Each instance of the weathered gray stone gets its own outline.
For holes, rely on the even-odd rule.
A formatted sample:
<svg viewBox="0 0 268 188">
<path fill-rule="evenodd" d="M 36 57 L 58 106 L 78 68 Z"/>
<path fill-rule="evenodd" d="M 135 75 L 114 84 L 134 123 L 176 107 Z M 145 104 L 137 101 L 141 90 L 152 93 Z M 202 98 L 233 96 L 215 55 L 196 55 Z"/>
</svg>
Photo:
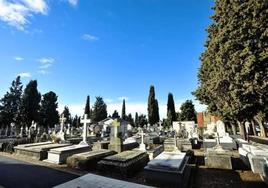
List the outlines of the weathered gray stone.
<svg viewBox="0 0 268 188">
<path fill-rule="evenodd" d="M 47 159 L 48 153 L 49 150 L 52 149 L 63 147 L 70 146 L 70 144 L 57 144 L 50 143 L 52 144 L 40 145 L 28 147 L 16 147 L 15 150 L 16 154 L 24 155 L 38 160 L 42 160 Z"/>
<path fill-rule="evenodd" d="M 231 136 L 228 140 L 227 137 L 223 137 L 225 138 L 220 138 L 220 145 L 224 148 L 222 149 L 229 150 L 236 150 L 237 148 L 236 142 L 231 139 Z M 203 144 L 203 148 L 206 149 L 215 147 L 217 144 L 216 139 L 204 139 Z"/>
<path fill-rule="evenodd" d="M 268 146 L 260 144 L 251 145 L 247 144 L 242 144 L 242 146 L 239 150 L 240 157 L 246 165 L 250 167 L 253 172 L 256 173 L 263 174 L 263 167 L 265 163 L 265 159 L 263 159 L 268 157 Z"/>
<path fill-rule="evenodd" d="M 110 142 L 108 141 L 100 141 L 98 142 L 94 142 L 93 145 L 92 150 L 95 150 L 108 149 L 108 146 Z"/>
<path fill-rule="evenodd" d="M 69 167 L 84 170 L 91 170 L 96 169 L 97 165 L 98 162 L 102 159 L 108 156 L 116 154 L 116 152 L 114 151 L 103 149 L 99 149 L 101 150 L 96 150 L 78 154 L 76 154 L 72 156 L 67 158 L 67 164 Z"/>
<path fill-rule="evenodd" d="M 138 171 L 142 169 L 148 163 L 149 159 L 148 154 L 145 153 L 147 152 L 137 151 L 125 151 L 121 153 L 119 153 L 119 154 L 107 157 L 98 162 L 98 170 L 102 172 L 109 173 L 114 173 L 118 174 L 122 177 L 129 177 L 133 175 Z"/>
<path fill-rule="evenodd" d="M 122 152 L 122 140 L 120 138 L 116 137 L 111 137 L 110 139 L 110 143 L 108 147 L 109 150 L 112 150 L 118 153 Z"/>
<path fill-rule="evenodd" d="M 187 152 L 185 151 L 192 150 L 192 145 L 189 139 L 177 139 L 177 145 L 180 151 Z"/>
<path fill-rule="evenodd" d="M 231 156 L 232 158 L 232 153 L 228 151 L 220 152 L 216 151 L 213 149 L 207 149 L 205 156 L 205 163 L 208 168 L 225 169 L 232 169 L 232 163 Z"/>
<path fill-rule="evenodd" d="M 174 151 L 175 143 L 174 138 L 169 138 L 165 140 L 164 143 L 164 151 L 169 152 L 170 152 Z"/>
<path fill-rule="evenodd" d="M 186 154 L 187 153 L 175 152 L 163 152 L 154 159 L 149 162 L 148 164 L 144 169 L 146 182 L 150 183 L 150 184 L 159 186 L 159 187 L 163 186 L 182 187 L 187 187 L 188 182 L 191 170 L 189 166 L 187 165 L 189 158 Z"/>
</svg>

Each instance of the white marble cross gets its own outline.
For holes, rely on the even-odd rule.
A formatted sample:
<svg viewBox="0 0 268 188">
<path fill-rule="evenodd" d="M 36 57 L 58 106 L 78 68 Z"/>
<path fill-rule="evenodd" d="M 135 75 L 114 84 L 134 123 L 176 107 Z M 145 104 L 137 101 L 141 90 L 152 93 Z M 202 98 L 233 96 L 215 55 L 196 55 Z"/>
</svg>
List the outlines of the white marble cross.
<svg viewBox="0 0 268 188">
<path fill-rule="evenodd" d="M 62 116 L 60 118 L 61 125 L 61 129 L 60 132 L 61 132 L 65 131 L 63 130 L 65 121 L 66 121 L 66 117 L 65 119 L 64 114 L 62 114 Z"/>
<path fill-rule="evenodd" d="M 87 114 L 84 114 L 84 117 L 81 121 L 82 124 L 83 122 L 83 141 L 79 144 L 87 144 L 87 124 L 90 123 L 91 123 L 91 119 L 87 119 Z"/>
<path fill-rule="evenodd" d="M 144 138 L 145 132 L 144 134 L 143 129 L 140 130 L 141 140 L 141 144 L 139 145 L 139 149 L 143 151 L 146 151 L 146 147 L 144 143 Z"/>
</svg>

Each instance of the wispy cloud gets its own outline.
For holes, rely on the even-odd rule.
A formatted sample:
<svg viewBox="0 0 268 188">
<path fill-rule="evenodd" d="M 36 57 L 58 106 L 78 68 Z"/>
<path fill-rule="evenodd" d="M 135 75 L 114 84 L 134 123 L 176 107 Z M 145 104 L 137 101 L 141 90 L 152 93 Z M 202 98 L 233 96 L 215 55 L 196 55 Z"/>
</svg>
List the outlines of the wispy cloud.
<svg viewBox="0 0 268 188">
<path fill-rule="evenodd" d="M 33 16 L 35 14 L 40 14 L 44 15 L 47 14 L 48 8 L 48 6 L 45 0 L 0 0 L 0 20 L 1 20 L 9 25 L 14 27 L 20 30 L 24 30 L 26 25 L 30 23 L 29 18 Z"/>
<path fill-rule="evenodd" d="M 36 72 L 43 75 L 48 74 L 48 71 L 46 70 L 39 70 Z"/>
<path fill-rule="evenodd" d="M 23 61 L 24 59 L 24 58 L 17 56 L 13 58 L 14 60 L 19 61 Z"/>
<path fill-rule="evenodd" d="M 67 0 L 70 5 L 75 6 L 78 4 L 78 0 Z"/>
<path fill-rule="evenodd" d="M 31 77 L 31 73 L 27 72 L 21 72 L 23 73 L 19 73 L 18 76 L 20 76 L 22 78 L 27 78 Z"/>
<path fill-rule="evenodd" d="M 55 60 L 54 58 L 47 58 L 43 57 L 43 58 L 38 59 L 38 61 L 41 65 L 39 66 L 39 70 L 37 71 L 39 74 L 43 74 L 44 75 L 48 73 L 48 69 L 54 64 Z"/>
<path fill-rule="evenodd" d="M 50 64 L 54 63 L 55 60 L 52 58 L 43 58 L 45 57 L 41 58 L 38 60 L 41 64 Z"/>
<path fill-rule="evenodd" d="M 40 14 L 41 15 L 47 15 L 49 10 L 48 1 L 50 0 L 0 0 L 0 20 L 17 29 L 20 30 L 24 31 L 27 25 L 30 24 L 30 18 L 31 18 L 36 15 Z M 78 0 L 64 0 L 72 6 L 76 6 L 78 2 Z"/>
<path fill-rule="evenodd" d="M 96 36 L 94 36 L 90 34 L 83 34 L 82 39 L 88 41 L 96 41 L 100 39 Z"/>
</svg>

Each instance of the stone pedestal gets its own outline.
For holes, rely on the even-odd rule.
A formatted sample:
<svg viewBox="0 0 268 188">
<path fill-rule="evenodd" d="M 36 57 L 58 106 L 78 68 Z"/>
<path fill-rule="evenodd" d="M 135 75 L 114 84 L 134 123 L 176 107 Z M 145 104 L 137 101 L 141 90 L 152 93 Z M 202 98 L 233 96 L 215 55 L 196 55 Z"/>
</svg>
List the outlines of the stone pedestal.
<svg viewBox="0 0 268 188">
<path fill-rule="evenodd" d="M 118 153 L 122 152 L 122 142 L 120 138 L 116 137 L 111 137 L 109 146 L 108 147 L 109 150 L 112 150 Z"/>
<path fill-rule="evenodd" d="M 207 149 L 206 153 L 205 154 L 205 163 L 208 168 L 225 169 L 232 169 L 232 164 L 231 160 L 232 154 L 230 151 L 224 150 L 222 151 L 218 151 L 214 149 Z"/>
<path fill-rule="evenodd" d="M 187 150 L 192 150 L 192 144 L 190 140 L 188 139 L 177 139 L 177 145 L 180 150 L 184 152 L 189 151 Z"/>
<path fill-rule="evenodd" d="M 165 140 L 164 143 L 164 151 L 169 152 L 175 151 L 174 150 L 174 146 L 175 146 L 174 142 L 174 138 L 169 138 Z"/>
</svg>

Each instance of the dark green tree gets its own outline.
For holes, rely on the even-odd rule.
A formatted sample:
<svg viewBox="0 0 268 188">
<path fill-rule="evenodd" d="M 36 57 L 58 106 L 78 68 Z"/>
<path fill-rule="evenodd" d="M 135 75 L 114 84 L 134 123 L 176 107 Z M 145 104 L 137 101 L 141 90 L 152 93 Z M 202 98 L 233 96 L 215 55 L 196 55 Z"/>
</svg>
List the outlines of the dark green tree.
<svg viewBox="0 0 268 188">
<path fill-rule="evenodd" d="M 35 80 L 31 80 L 26 87 L 23 94 L 22 99 L 22 112 L 23 120 L 26 126 L 30 126 L 32 121 L 38 122 L 39 120 L 39 113 L 40 105 L 41 95 L 38 91 L 37 86 L 37 81 Z"/>
<path fill-rule="evenodd" d="M 143 127 L 142 128 L 146 125 L 148 124 L 148 119 L 147 121 L 146 115 L 142 114 L 140 114 L 138 118 L 139 126 L 139 127 Z"/>
<path fill-rule="evenodd" d="M 84 114 L 88 114 L 87 115 L 89 118 L 91 114 L 90 111 L 91 113 L 90 106 L 90 97 L 88 94 L 87 98 L 85 108 Z"/>
<path fill-rule="evenodd" d="M 171 117 L 172 121 L 176 121 L 177 117 L 176 116 L 175 106 L 173 96 L 173 94 L 171 93 L 168 94 L 167 110 L 167 118 L 170 112 L 172 119 Z"/>
<path fill-rule="evenodd" d="M 10 88 L 9 90 L 0 101 L 0 113 L 1 119 L 0 126 L 3 125 L 10 125 L 10 123 L 14 122 L 16 125 L 18 129 L 22 119 L 21 109 L 22 99 L 22 84 L 20 80 L 20 76 L 18 76 L 12 83 Z"/>
<path fill-rule="evenodd" d="M 191 100 L 187 100 L 181 105 L 180 109 L 181 111 L 180 116 L 180 120 L 183 121 L 196 121 L 194 122 L 198 121 L 196 119 L 196 112 L 193 104 Z M 172 116 L 170 112 L 170 116 L 172 119 Z"/>
<path fill-rule="evenodd" d="M 156 99 L 155 98 L 155 91 L 154 86 L 150 86 L 150 88 L 148 100 L 148 106 L 147 111 L 148 109 L 148 118 L 150 125 L 157 124 L 155 123 L 159 122 L 159 114 L 158 103 Z"/>
<path fill-rule="evenodd" d="M 120 118 L 119 113 L 115 110 L 112 115 L 113 120 L 114 119 L 116 119 Z"/>
<path fill-rule="evenodd" d="M 137 111 L 135 114 L 135 127 L 138 127 L 139 125 L 139 117 Z"/>
<path fill-rule="evenodd" d="M 239 1 L 215 0 L 214 15 L 211 17 L 213 22 L 208 29 L 208 38 L 205 46 L 206 48 L 200 59 L 202 63 L 198 75 L 199 83 L 199 87 L 194 93 L 198 100 L 207 105 L 210 112 L 230 121 L 236 121 L 239 126 L 241 135 L 245 138 L 244 123 L 246 119 L 255 119 L 264 131 L 263 123 L 264 122 L 265 106 L 267 106 L 268 74 L 268 56 L 267 52 L 268 38 L 267 26 L 268 12 L 268 1 L 256 0 Z M 265 136 L 265 132 L 263 131 L 262 135 Z"/>
<path fill-rule="evenodd" d="M 48 130 L 48 128 L 50 128 L 54 127 L 54 125 L 59 123 L 59 114 L 57 110 L 58 107 L 57 96 L 54 92 L 51 91 L 43 95 L 43 97 L 41 101 L 40 112 L 40 118 L 39 123 Z"/>
<path fill-rule="evenodd" d="M 67 124 L 71 124 L 71 119 L 72 119 L 70 111 L 68 106 L 65 106 L 63 112 L 62 113 L 66 119 L 65 123 Z"/>
<path fill-rule="evenodd" d="M 122 111 L 121 118 L 124 120 L 126 120 L 126 110 L 125 99 L 123 99 Z"/>
<path fill-rule="evenodd" d="M 92 121 L 94 122 L 98 122 L 106 118 L 107 118 L 107 106 L 103 100 L 103 98 L 101 97 L 96 97 L 96 100 L 94 104 L 92 116 Z"/>
<path fill-rule="evenodd" d="M 131 113 L 129 113 L 127 117 L 126 115 L 126 122 L 127 120 L 132 127 L 133 127 L 135 123 L 134 124 L 134 120 Z"/>
<path fill-rule="evenodd" d="M 78 128 L 80 125 L 80 119 L 76 114 L 72 120 L 72 125 L 71 123 L 72 127 L 74 127 Z"/>
</svg>

